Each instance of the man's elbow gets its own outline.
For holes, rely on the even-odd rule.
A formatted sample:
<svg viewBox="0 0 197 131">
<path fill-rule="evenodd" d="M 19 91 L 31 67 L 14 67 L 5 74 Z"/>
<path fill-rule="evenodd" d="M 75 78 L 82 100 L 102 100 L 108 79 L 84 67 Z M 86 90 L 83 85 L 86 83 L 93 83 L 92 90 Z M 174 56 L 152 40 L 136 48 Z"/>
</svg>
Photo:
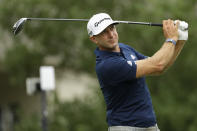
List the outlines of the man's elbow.
<svg viewBox="0 0 197 131">
<path fill-rule="evenodd" d="M 157 60 L 155 60 L 150 57 L 144 60 L 142 60 L 136 61 L 137 66 L 137 70 L 136 77 L 138 77 L 136 78 L 145 76 L 150 75 L 160 75 L 164 73 L 166 69 L 166 65 L 165 61 Z"/>
<path fill-rule="evenodd" d="M 158 63 L 156 66 L 154 74 L 159 75 L 163 74 L 166 70 L 166 65 L 162 63 Z"/>
</svg>

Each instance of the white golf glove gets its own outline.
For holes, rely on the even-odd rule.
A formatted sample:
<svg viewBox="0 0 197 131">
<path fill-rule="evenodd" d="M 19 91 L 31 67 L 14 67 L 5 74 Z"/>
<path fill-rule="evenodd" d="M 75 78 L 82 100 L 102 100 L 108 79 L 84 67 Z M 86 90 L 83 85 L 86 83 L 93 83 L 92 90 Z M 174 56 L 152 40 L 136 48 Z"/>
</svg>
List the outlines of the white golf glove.
<svg viewBox="0 0 197 131">
<path fill-rule="evenodd" d="M 186 40 L 184 41 L 188 40 L 188 23 L 184 21 L 179 21 L 179 23 L 178 30 L 179 36 L 178 40 Z M 176 24 L 178 21 L 177 19 L 175 22 Z"/>
</svg>

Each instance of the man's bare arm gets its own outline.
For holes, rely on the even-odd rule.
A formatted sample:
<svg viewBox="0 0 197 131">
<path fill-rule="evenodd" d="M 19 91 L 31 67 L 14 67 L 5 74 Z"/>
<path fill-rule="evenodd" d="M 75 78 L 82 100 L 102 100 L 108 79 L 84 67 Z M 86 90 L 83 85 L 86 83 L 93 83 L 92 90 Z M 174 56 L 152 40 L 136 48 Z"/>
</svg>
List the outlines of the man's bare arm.
<svg viewBox="0 0 197 131">
<path fill-rule="evenodd" d="M 186 41 L 184 40 L 178 40 L 176 45 L 175 48 L 174 54 L 172 58 L 166 67 L 166 69 L 170 67 L 174 62 L 176 60 L 182 49 L 183 48 Z"/>
<path fill-rule="evenodd" d="M 149 57 L 146 59 L 136 61 L 137 67 L 137 71 L 136 76 L 137 78 L 147 75 L 154 75 L 161 74 L 164 70 L 167 65 L 172 58 L 174 54 L 175 48 L 175 46 L 171 43 L 167 42 L 163 44 L 162 48 L 158 51 L 151 57 Z"/>
<path fill-rule="evenodd" d="M 143 76 L 155 74 L 159 74 L 163 72 L 166 67 L 172 59 L 175 53 L 175 46 L 173 43 L 169 42 L 165 42 L 163 45 L 153 56 L 143 60 L 140 60 L 136 61 L 137 67 L 136 77 L 138 78 Z M 165 20 L 167 21 L 163 21 L 163 30 L 165 38 L 170 38 L 176 41 L 178 40 L 178 24 L 174 25 L 174 22 L 171 20 Z"/>
</svg>

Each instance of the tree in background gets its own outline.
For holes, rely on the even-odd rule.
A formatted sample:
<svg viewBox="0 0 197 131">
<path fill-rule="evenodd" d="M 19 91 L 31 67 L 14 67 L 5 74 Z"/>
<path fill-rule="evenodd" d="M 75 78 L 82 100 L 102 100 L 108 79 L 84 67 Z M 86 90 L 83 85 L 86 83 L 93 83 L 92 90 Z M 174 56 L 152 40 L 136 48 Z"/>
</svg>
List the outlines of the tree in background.
<svg viewBox="0 0 197 131">
<path fill-rule="evenodd" d="M 59 131 L 103 131 L 107 129 L 107 125 L 105 119 L 105 113 L 106 115 L 105 108 L 106 108 L 104 102 L 103 98 L 98 88 L 91 87 L 90 90 L 92 90 L 93 94 L 89 96 L 82 99 L 74 99 L 73 101 L 67 102 L 62 102 L 56 98 L 54 102 L 54 110 L 51 117 L 50 118 L 50 123 L 49 125 L 50 131 L 58 130 Z M 96 96 L 94 95 L 97 94 Z"/>
</svg>

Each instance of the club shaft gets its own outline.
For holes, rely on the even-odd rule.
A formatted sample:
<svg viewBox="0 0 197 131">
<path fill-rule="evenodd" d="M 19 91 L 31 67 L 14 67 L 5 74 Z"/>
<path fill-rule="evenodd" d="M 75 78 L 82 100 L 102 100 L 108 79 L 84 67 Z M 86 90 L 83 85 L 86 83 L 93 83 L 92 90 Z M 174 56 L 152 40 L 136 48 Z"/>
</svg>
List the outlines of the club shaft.
<svg viewBox="0 0 197 131">
<path fill-rule="evenodd" d="M 25 22 L 28 21 L 34 20 L 41 21 L 80 21 L 87 22 L 90 20 L 88 19 L 71 19 L 55 18 L 22 18 L 16 22 L 13 27 L 13 32 L 15 35 L 19 33 L 22 29 Z M 143 25 L 154 26 L 158 26 L 162 27 L 164 25 L 155 23 L 142 22 L 126 21 L 115 21 L 120 24 L 122 23 L 127 24 L 136 24 Z"/>
<path fill-rule="evenodd" d="M 27 18 L 27 20 L 32 20 L 45 21 L 83 21 L 88 22 L 89 19 L 65 19 L 59 18 L 61 19 L 57 18 Z"/>
<path fill-rule="evenodd" d="M 164 24 L 155 23 L 145 22 L 141 22 L 127 21 L 116 21 L 119 23 L 132 24 L 136 24 L 145 25 L 154 26 L 158 26 L 162 27 L 163 25 Z"/>
<path fill-rule="evenodd" d="M 69 19 L 55 18 L 27 18 L 27 20 L 31 20 L 46 21 L 82 21 L 87 22 L 90 20 L 88 19 Z M 138 24 L 142 25 L 157 26 L 161 26 L 161 27 L 164 25 L 156 23 L 142 22 L 127 21 L 115 21 L 119 23 L 130 24 Z"/>
</svg>

